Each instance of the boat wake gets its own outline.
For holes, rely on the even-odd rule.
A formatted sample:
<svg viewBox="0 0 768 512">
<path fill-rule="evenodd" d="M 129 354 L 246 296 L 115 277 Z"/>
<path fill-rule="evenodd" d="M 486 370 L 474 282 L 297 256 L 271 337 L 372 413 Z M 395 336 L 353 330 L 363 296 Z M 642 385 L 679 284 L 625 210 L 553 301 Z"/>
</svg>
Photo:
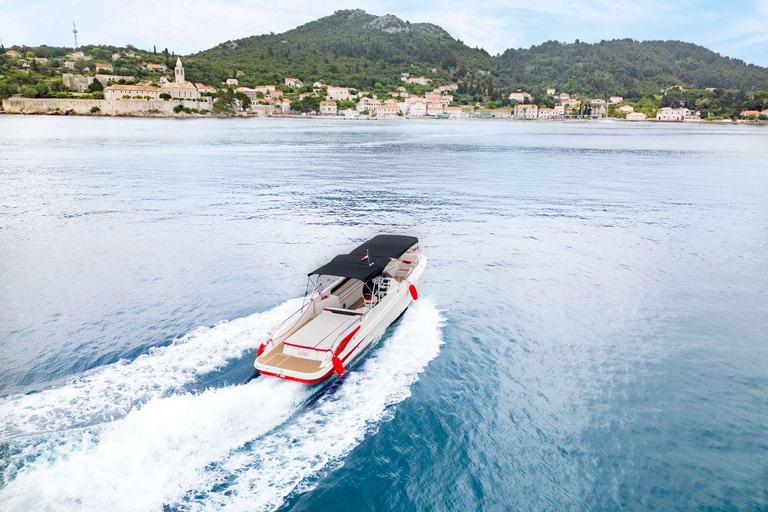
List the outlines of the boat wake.
<svg viewBox="0 0 768 512">
<path fill-rule="evenodd" d="M 201 343 L 187 353 L 192 363 L 179 354 L 167 368 L 173 374 L 156 386 L 141 379 L 160 377 L 148 369 L 136 373 L 121 405 L 130 409 L 121 419 L 83 429 L 61 430 L 104 414 L 109 393 L 104 391 L 92 404 L 79 386 L 50 390 L 51 404 L 46 400 L 25 405 L 23 400 L 37 396 L 13 397 L 17 406 L 31 408 L 24 414 L 3 402 L 0 406 L 12 414 L 14 432 L 34 433 L 35 428 L 55 431 L 48 442 L 36 445 L 37 454 L 13 474 L 13 478 L 0 492 L 0 507 L 4 510 L 161 510 L 165 507 L 184 510 L 231 509 L 256 510 L 277 508 L 290 493 L 308 489 L 319 476 L 332 469 L 392 412 L 391 406 L 409 397 L 411 384 L 438 353 L 442 343 L 440 314 L 433 304 L 423 299 L 414 304 L 393 332 L 386 334 L 385 348 L 373 351 L 339 381 L 324 390 L 278 379 L 261 378 L 246 384 L 203 391 L 199 393 L 169 394 L 197 376 L 223 366 L 228 358 L 255 346 L 296 303 L 284 304 L 269 312 L 215 326 L 211 331 L 231 329 L 236 338 L 248 331 L 249 341 L 231 341 L 230 349 L 210 348 Z M 35 405 L 53 410 L 53 401 L 72 392 L 91 412 L 61 413 L 53 424 L 35 421 Z M 92 375 L 99 391 L 112 387 L 100 376 Z M 138 396 L 151 396 L 142 406 L 135 407 Z M 197 342 L 198 332 L 179 345 Z M 120 366 L 122 372 L 139 361 Z M 228 324 L 242 322 L 240 328 Z"/>
</svg>

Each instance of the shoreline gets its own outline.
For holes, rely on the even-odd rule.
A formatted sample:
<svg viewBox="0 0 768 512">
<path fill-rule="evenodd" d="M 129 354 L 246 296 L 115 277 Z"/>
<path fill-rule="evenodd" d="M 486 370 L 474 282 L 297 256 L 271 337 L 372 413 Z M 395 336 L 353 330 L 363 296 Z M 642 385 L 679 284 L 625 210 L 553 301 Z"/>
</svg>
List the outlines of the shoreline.
<svg viewBox="0 0 768 512">
<path fill-rule="evenodd" d="M 278 114 L 262 115 L 250 115 L 246 114 L 230 115 L 192 114 L 183 113 L 168 115 L 162 113 L 128 114 L 81 113 L 69 112 L 10 112 L 0 109 L 0 115 L 15 116 L 89 117 L 104 118 L 159 119 L 191 120 L 196 119 L 295 119 L 299 120 L 350 121 L 360 122 L 367 121 L 423 121 L 434 122 L 438 121 L 467 122 L 477 121 L 488 122 L 569 123 L 599 123 L 614 122 L 634 124 L 704 124 L 766 126 L 768 121 L 722 120 L 672 121 L 651 119 L 641 120 L 628 120 L 620 118 L 576 119 L 519 119 L 512 117 L 497 118 L 479 117 L 463 117 L 439 118 L 435 116 L 399 117 L 390 118 L 354 117 L 319 115 Z"/>
</svg>

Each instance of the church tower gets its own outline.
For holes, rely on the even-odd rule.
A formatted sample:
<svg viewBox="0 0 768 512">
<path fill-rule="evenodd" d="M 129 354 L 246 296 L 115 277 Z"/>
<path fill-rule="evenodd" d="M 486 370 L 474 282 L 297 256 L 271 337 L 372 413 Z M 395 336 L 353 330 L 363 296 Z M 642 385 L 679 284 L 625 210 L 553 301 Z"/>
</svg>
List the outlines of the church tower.
<svg viewBox="0 0 768 512">
<path fill-rule="evenodd" d="M 177 83 L 181 83 L 185 82 L 184 68 L 180 59 L 180 57 L 177 57 L 177 61 L 175 69 L 175 82 Z"/>
</svg>

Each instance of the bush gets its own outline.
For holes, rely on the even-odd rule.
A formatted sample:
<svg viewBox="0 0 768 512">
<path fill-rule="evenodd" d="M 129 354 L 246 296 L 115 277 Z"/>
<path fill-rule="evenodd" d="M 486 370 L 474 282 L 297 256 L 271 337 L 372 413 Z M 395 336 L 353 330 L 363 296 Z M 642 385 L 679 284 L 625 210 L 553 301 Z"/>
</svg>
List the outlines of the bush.
<svg viewBox="0 0 768 512">
<path fill-rule="evenodd" d="M 91 114 L 92 113 L 100 112 L 100 107 L 96 106 L 93 106 L 90 110 Z"/>
<path fill-rule="evenodd" d="M 37 91 L 35 88 L 28 86 L 23 86 L 20 91 L 20 95 L 23 97 L 29 98 L 33 98 L 37 96 Z"/>
<path fill-rule="evenodd" d="M 91 95 L 93 99 L 105 99 L 105 95 L 104 95 L 103 91 L 96 91 Z"/>
<path fill-rule="evenodd" d="M 171 95 L 167 93 L 161 93 L 159 97 L 164 100 L 167 101 L 171 99 Z"/>
<path fill-rule="evenodd" d="M 194 108 L 192 108 L 191 111 L 191 113 L 195 114 L 199 114 L 201 112 L 198 109 Z"/>
<path fill-rule="evenodd" d="M 184 110 L 184 106 L 180 104 L 174 107 L 173 110 L 175 113 L 179 113 L 183 111 Z"/>
</svg>

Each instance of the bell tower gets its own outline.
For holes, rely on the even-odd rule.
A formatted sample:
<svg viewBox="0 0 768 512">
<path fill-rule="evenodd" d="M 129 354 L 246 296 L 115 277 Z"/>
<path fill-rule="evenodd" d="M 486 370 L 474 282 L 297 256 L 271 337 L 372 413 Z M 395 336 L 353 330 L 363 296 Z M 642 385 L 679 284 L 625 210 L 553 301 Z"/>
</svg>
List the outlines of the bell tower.
<svg viewBox="0 0 768 512">
<path fill-rule="evenodd" d="M 177 83 L 181 83 L 185 82 L 184 68 L 180 59 L 180 57 L 178 57 L 175 69 L 175 82 Z"/>
</svg>

